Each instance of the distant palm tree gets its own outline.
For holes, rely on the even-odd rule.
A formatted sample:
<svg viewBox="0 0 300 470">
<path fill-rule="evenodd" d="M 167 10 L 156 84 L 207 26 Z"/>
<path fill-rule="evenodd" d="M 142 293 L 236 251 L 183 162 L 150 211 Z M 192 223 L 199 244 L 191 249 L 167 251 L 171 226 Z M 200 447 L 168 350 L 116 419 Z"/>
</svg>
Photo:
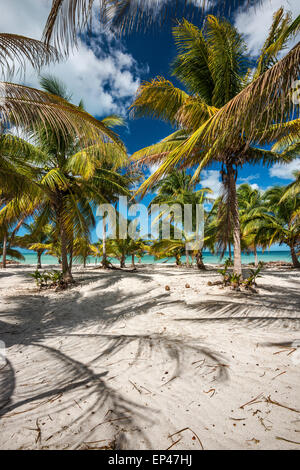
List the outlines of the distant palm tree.
<svg viewBox="0 0 300 470">
<path fill-rule="evenodd" d="M 257 245 L 256 235 L 252 222 L 263 215 L 268 209 L 265 199 L 258 189 L 254 189 L 248 184 L 243 184 L 238 187 L 237 193 L 241 226 L 241 234 L 244 247 L 253 251 L 255 259 L 255 266 L 258 266 Z"/>
<path fill-rule="evenodd" d="M 181 215 L 184 210 L 184 205 L 190 205 L 192 209 L 192 220 L 193 230 L 196 232 L 197 206 L 213 201 L 208 197 L 213 191 L 209 188 L 203 188 L 196 190 L 195 185 L 192 181 L 192 176 L 184 171 L 174 170 L 163 178 L 154 185 L 153 190 L 157 194 L 151 202 L 149 208 L 153 204 L 172 206 L 174 204 L 180 205 L 182 210 Z M 168 211 L 161 210 L 155 220 L 163 220 L 167 215 L 173 224 L 173 232 L 176 224 L 185 222 L 181 220 L 176 220 L 176 216 Z M 205 269 L 202 259 L 202 248 L 195 253 L 198 269 Z M 189 255 L 188 248 L 186 245 L 186 263 L 189 264 Z M 172 251 L 176 248 L 173 239 Z M 187 229 L 183 224 L 183 235 Z M 189 237 L 186 233 L 184 237 Z"/>
<path fill-rule="evenodd" d="M 29 224 L 24 222 L 23 229 L 25 229 L 27 233 L 22 236 L 16 236 L 14 242 L 15 246 L 17 246 L 28 249 L 32 249 L 32 246 L 37 246 L 37 244 L 44 245 L 51 243 L 51 238 L 53 234 L 53 227 L 49 224 L 42 227 L 38 227 L 36 221 L 34 221 Z M 45 248 L 40 247 L 35 250 L 37 254 L 37 269 L 41 269 L 42 267 L 41 259 L 44 252 Z"/>
<path fill-rule="evenodd" d="M 296 268 L 300 268 L 300 263 L 297 254 L 297 248 L 300 244 L 300 200 L 299 196 L 293 196 L 283 199 L 286 189 L 285 187 L 276 186 L 266 191 L 264 195 L 264 201 L 267 208 L 263 213 L 257 215 L 253 220 L 249 228 L 252 226 L 252 230 L 255 235 L 256 244 L 265 247 L 269 247 L 273 243 L 285 244 L 289 246 L 293 265 Z"/>
</svg>

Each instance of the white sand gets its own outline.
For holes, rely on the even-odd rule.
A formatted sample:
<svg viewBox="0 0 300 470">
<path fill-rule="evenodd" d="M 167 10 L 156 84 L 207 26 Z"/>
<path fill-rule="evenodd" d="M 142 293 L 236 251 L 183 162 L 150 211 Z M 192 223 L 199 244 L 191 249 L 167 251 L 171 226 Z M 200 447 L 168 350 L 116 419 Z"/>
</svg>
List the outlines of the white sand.
<svg viewBox="0 0 300 470">
<path fill-rule="evenodd" d="M 82 283 L 71 290 L 61 293 L 45 291 L 38 294 L 33 282 L 27 275 L 33 268 L 18 267 L 0 271 L 0 339 L 6 343 L 7 363 L 0 366 L 0 449 L 76 449 L 110 447 L 121 449 L 168 449 L 174 442 L 172 449 L 238 449 L 300 449 L 300 348 L 291 349 L 292 342 L 300 339 L 300 273 L 294 270 L 266 271 L 259 281 L 259 294 L 247 294 L 207 286 L 207 281 L 217 279 L 215 271 L 200 272 L 167 266 L 141 267 L 137 273 L 80 269 L 74 275 Z M 272 400 L 293 410 L 268 402 L 268 396 Z M 240 406 L 257 397 L 256 403 Z M 165 285 L 170 285 L 170 292 L 165 291 Z"/>
</svg>

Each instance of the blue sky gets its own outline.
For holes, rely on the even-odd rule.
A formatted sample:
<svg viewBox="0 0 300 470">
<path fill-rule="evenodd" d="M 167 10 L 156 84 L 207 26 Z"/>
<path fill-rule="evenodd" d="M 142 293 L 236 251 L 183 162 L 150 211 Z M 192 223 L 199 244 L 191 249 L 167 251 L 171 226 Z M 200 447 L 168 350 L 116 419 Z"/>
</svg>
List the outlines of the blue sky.
<svg viewBox="0 0 300 470">
<path fill-rule="evenodd" d="M 163 28 L 155 28 L 145 33 L 139 32 L 117 40 L 110 35 L 104 38 L 98 21 L 94 21 L 93 35 L 87 40 L 82 40 L 79 45 L 79 49 L 72 52 L 68 60 L 63 63 L 54 65 L 42 72 L 54 74 L 66 82 L 73 93 L 73 101 L 77 104 L 82 97 L 88 111 L 98 117 L 113 113 L 120 113 L 128 118 L 128 108 L 140 83 L 160 75 L 170 79 L 178 86 L 181 86 L 170 74 L 170 64 L 176 52 L 171 33 L 171 24 L 167 23 Z M 230 19 L 245 36 L 252 56 L 256 57 L 265 38 L 274 13 L 281 5 L 292 12 L 294 17 L 300 13 L 300 0 L 264 0 L 261 6 L 248 10 L 231 8 Z M 0 31 L 22 34 L 40 39 L 45 22 L 50 9 L 51 0 L 0 0 L 1 17 L 0 22 Z M 173 130 L 168 125 L 159 121 L 147 119 L 132 120 L 128 119 L 126 129 L 121 129 L 120 134 L 126 145 L 130 154 L 137 150 L 160 140 Z M 238 183 L 247 182 L 255 187 L 263 190 L 275 184 L 288 184 L 291 180 L 293 170 L 300 167 L 299 159 L 288 166 L 276 165 L 272 168 L 265 168 L 260 165 L 245 165 L 239 172 Z M 218 167 L 213 166 L 203 172 L 201 184 L 212 188 L 217 194 L 220 189 Z M 38 87 L 38 76 L 29 66 L 25 79 L 26 84 Z M 169 0 L 159 0 L 156 4 L 160 5 Z M 228 1 L 228 7 L 232 2 Z M 93 11 L 96 17 L 97 11 Z"/>
</svg>

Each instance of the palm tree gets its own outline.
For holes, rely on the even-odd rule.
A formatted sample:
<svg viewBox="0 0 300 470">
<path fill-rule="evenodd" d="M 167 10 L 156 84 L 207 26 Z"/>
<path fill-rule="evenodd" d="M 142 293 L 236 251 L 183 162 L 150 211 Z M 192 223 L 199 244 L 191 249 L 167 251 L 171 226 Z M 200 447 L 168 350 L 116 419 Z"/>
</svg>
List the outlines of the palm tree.
<svg viewBox="0 0 300 470">
<path fill-rule="evenodd" d="M 79 107 L 73 105 L 59 95 L 5 81 L 0 81 L 0 139 L 6 129 L 14 125 L 19 129 L 39 129 L 42 125 L 49 129 L 62 139 L 67 138 L 72 134 L 74 139 L 80 136 L 80 144 L 85 147 L 92 144 L 109 139 L 124 149 L 118 138 L 103 122 L 99 121 Z M 0 33 L 0 74 L 7 78 L 15 72 L 17 64 L 19 70 L 23 71 L 27 60 L 37 71 L 41 66 L 60 59 L 61 55 L 51 46 L 37 40 L 14 34 Z"/>
<path fill-rule="evenodd" d="M 79 237 L 74 239 L 73 244 L 72 256 L 76 259 L 82 260 L 83 262 L 84 267 L 86 267 L 87 258 L 90 256 L 94 256 L 93 257 L 97 256 L 98 251 L 96 247 L 90 242 L 89 237 Z"/>
<path fill-rule="evenodd" d="M 249 225 L 255 235 L 255 242 L 266 248 L 273 243 L 285 244 L 289 246 L 293 265 L 296 268 L 300 268 L 300 263 L 298 259 L 296 251 L 300 241 L 300 221 L 299 217 L 300 207 L 300 200 L 299 196 L 292 196 L 288 198 L 282 198 L 286 191 L 285 187 L 276 186 L 266 191 L 264 195 L 264 201 L 266 206 L 266 210 L 256 216 Z"/>
<path fill-rule="evenodd" d="M 195 189 L 195 183 L 192 182 L 192 176 L 184 171 L 174 170 L 163 178 L 153 187 L 153 191 L 157 194 L 151 202 L 150 207 L 155 204 L 171 206 L 175 204 L 179 205 L 183 211 L 185 205 L 190 205 L 192 209 L 192 220 L 193 230 L 196 231 L 197 207 L 198 206 L 211 201 L 207 195 L 212 193 L 210 188 Z M 156 219 L 163 220 L 167 214 L 173 224 L 182 223 L 181 219 L 177 221 L 174 214 L 169 214 L 169 211 L 161 210 Z M 206 269 L 203 263 L 202 248 L 197 251 L 196 258 L 198 269 Z M 186 263 L 189 264 L 189 254 L 188 245 L 186 245 Z M 183 223 L 183 233 L 186 228 Z"/>
<path fill-rule="evenodd" d="M 114 30 L 122 31 L 130 31 L 136 28 L 146 28 L 154 23 L 160 26 L 165 22 L 167 18 L 171 19 L 178 18 L 178 15 L 184 16 L 189 15 L 193 16 L 197 15 L 201 18 L 208 5 L 207 0 L 197 1 L 193 0 L 189 0 L 158 2 L 152 2 L 141 0 L 97 0 L 96 3 L 100 11 L 99 20 L 110 27 Z M 87 28 L 91 26 L 93 12 L 94 0 L 57 0 L 53 0 L 51 10 L 47 22 L 44 33 L 45 40 L 48 45 L 52 38 L 57 46 L 62 46 L 67 52 L 70 46 L 76 45 L 78 40 L 77 34 L 84 33 Z M 220 13 L 224 11 L 226 6 L 225 0 L 220 0 L 217 6 Z M 247 6 L 251 2 L 244 2 L 244 0 L 234 0 L 233 5 L 240 5 Z M 263 0 L 252 0 L 251 5 L 261 3 Z"/>
<path fill-rule="evenodd" d="M 245 163 L 257 163 L 270 164 L 278 160 L 289 161 L 291 157 L 257 148 L 257 144 L 274 140 L 280 132 L 282 123 L 292 116 L 290 90 L 283 91 L 285 80 L 290 86 L 297 75 L 294 61 L 300 56 L 300 43 L 286 57 L 278 61 L 277 54 L 284 46 L 288 37 L 299 29 L 300 17 L 293 21 L 288 14 L 284 16 L 283 8 L 275 13 L 273 23 L 251 78 L 248 68 L 250 64 L 243 38 L 230 23 L 212 16 L 207 17 L 205 26 L 201 30 L 185 20 L 174 28 L 173 32 L 178 51 L 178 55 L 173 66 L 173 73 L 184 85 L 190 94 L 175 87 L 171 82 L 159 77 L 150 82 L 142 84 L 132 107 L 135 117 L 156 117 L 177 126 L 179 130 L 169 136 L 161 142 L 135 153 L 132 157 L 148 163 L 162 162 L 161 166 L 138 190 L 142 194 L 164 174 L 169 172 L 175 167 L 197 167 L 194 175 L 195 181 L 202 169 L 214 161 L 220 163 L 222 180 L 227 192 L 227 202 L 233 227 L 234 255 L 234 271 L 241 275 L 241 250 L 240 227 L 236 186 L 237 171 L 239 166 Z"/>
<path fill-rule="evenodd" d="M 36 248 L 37 258 L 37 270 L 42 268 L 41 258 L 45 250 L 42 246 L 48 245 L 50 243 L 53 236 L 53 227 L 49 224 L 42 227 L 37 227 L 37 221 L 35 220 L 30 223 L 24 223 L 23 228 L 28 232 L 24 235 L 15 237 L 14 244 L 16 246 L 28 249 L 32 249 L 32 246 L 40 245 L 40 248 Z"/>
<path fill-rule="evenodd" d="M 239 186 L 237 193 L 241 225 L 241 231 L 242 241 L 247 248 L 253 250 L 254 255 L 255 259 L 255 266 L 258 266 L 257 246 L 256 239 L 256 234 L 254 229 L 253 231 L 252 221 L 262 216 L 268 209 L 266 204 L 264 198 L 261 193 L 258 189 L 254 189 L 248 184 L 243 184 Z"/>
<path fill-rule="evenodd" d="M 123 148 L 111 140 L 107 142 L 100 140 L 95 144 L 82 150 L 81 134 L 76 138 L 72 135 L 62 137 L 48 127 L 42 126 L 38 128 L 33 127 L 31 135 L 36 144 L 37 151 L 32 157 L 34 171 L 36 175 L 35 182 L 37 193 L 31 204 L 33 208 L 37 210 L 36 221 L 38 229 L 49 223 L 54 223 L 58 230 L 61 250 L 62 269 L 65 281 L 72 281 L 71 269 L 68 263 L 68 252 L 72 251 L 73 238 L 87 237 L 89 229 L 94 223 L 94 217 L 91 205 L 95 201 L 107 202 L 106 194 L 113 194 L 117 191 L 125 193 L 124 182 L 128 179 L 115 171 L 115 167 L 128 160 Z M 43 77 L 41 81 L 42 85 L 47 91 L 58 96 L 67 102 L 69 96 L 64 85 L 53 77 Z M 122 119 L 115 116 L 110 116 L 101 121 L 101 126 L 108 130 L 107 135 L 109 135 L 111 126 L 122 124 Z M 105 161 L 111 164 L 111 168 L 104 168 Z M 10 208 L 11 203 L 5 209 L 6 213 Z"/>
</svg>

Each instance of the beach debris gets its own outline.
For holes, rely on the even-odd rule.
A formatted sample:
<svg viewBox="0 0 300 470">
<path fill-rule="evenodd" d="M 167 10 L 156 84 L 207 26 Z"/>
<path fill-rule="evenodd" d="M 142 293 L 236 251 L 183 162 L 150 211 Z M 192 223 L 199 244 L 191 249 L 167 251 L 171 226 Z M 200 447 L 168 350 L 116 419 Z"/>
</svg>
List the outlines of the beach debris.
<svg viewBox="0 0 300 470">
<path fill-rule="evenodd" d="M 132 385 L 138 392 L 140 394 L 142 394 L 141 390 L 137 387 L 135 383 L 130 380 L 129 381 Z"/>
<path fill-rule="evenodd" d="M 41 428 L 40 428 L 38 420 L 40 418 L 37 418 L 36 421 L 36 428 L 27 428 L 27 429 L 35 431 L 38 433 L 36 439 L 35 438 L 35 443 L 40 442 L 41 442 Z"/>
<path fill-rule="evenodd" d="M 173 376 L 172 378 L 162 385 L 163 386 L 167 385 L 169 383 L 175 379 L 179 377 L 176 376 Z"/>
<path fill-rule="evenodd" d="M 251 440 L 246 440 L 246 442 L 255 442 L 253 443 L 257 444 L 261 441 L 253 437 Z"/>
<path fill-rule="evenodd" d="M 211 388 L 211 389 L 207 391 L 202 391 L 206 394 L 207 394 L 211 393 L 210 397 L 213 397 L 216 391 L 214 388 Z"/>
<path fill-rule="evenodd" d="M 193 437 L 196 437 L 199 443 L 202 450 L 204 450 L 204 447 L 199 437 L 190 427 L 186 427 L 168 436 L 168 438 L 171 438 L 176 435 L 186 431 L 188 430 L 193 433 Z"/>
<path fill-rule="evenodd" d="M 166 291 L 170 291 L 170 286 L 166 285 L 165 288 Z"/>
<path fill-rule="evenodd" d="M 260 394 L 256 397 L 251 400 L 240 406 L 241 409 L 244 409 L 244 407 L 255 403 L 261 402 L 263 400 L 259 400 L 259 398 L 263 398 L 263 394 L 262 393 Z"/>
<path fill-rule="evenodd" d="M 278 402 L 271 399 L 271 396 L 268 396 L 265 400 L 267 401 L 265 402 L 272 404 L 289 410 L 297 413 L 300 413 L 300 410 L 295 409 L 290 407 L 286 405 L 284 405 Z"/>
<path fill-rule="evenodd" d="M 171 444 L 166 450 L 169 450 L 179 442 L 183 439 L 181 438 L 179 438 L 179 439 Z"/>
<path fill-rule="evenodd" d="M 276 376 L 271 379 L 272 380 L 274 380 L 278 377 L 286 373 L 288 371 L 284 371 L 280 373 L 276 375 Z"/>
<path fill-rule="evenodd" d="M 185 286 L 185 288 L 190 288 L 190 284 L 186 283 Z"/>
<path fill-rule="evenodd" d="M 258 418 L 261 423 L 265 429 L 266 431 L 270 431 L 272 428 L 272 426 L 268 426 L 264 423 L 264 419 L 261 417 Z"/>
<path fill-rule="evenodd" d="M 283 441 L 295 444 L 300 445 L 300 442 L 290 440 L 282 437 L 276 436 L 276 439 L 279 440 L 283 440 Z"/>
<path fill-rule="evenodd" d="M 285 352 L 289 353 L 286 355 L 289 355 L 296 351 L 298 349 L 296 348 L 286 348 L 284 349 L 283 349 L 273 353 L 273 355 L 282 354 L 280 353 Z"/>
</svg>

